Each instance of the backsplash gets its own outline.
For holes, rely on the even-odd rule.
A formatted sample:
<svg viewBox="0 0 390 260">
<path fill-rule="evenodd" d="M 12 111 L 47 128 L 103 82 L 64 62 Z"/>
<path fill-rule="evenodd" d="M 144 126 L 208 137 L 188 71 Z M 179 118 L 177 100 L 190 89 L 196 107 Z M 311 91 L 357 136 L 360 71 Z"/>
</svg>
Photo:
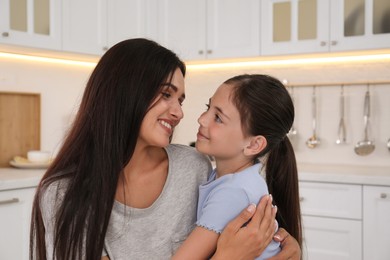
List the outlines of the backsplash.
<svg viewBox="0 0 390 260">
<path fill-rule="evenodd" d="M 209 99 L 217 87 L 225 80 L 235 75 L 243 73 L 255 73 L 268 74 L 276 77 L 281 80 L 286 79 L 292 84 L 297 85 L 293 89 L 296 116 L 294 124 L 298 135 L 291 139 L 295 149 L 298 163 L 336 164 L 347 165 L 383 166 L 390 166 L 390 152 L 387 147 L 387 143 L 390 137 L 390 83 L 370 85 L 371 115 L 370 119 L 369 136 L 375 143 L 375 149 L 371 154 L 364 156 L 357 155 L 354 150 L 356 144 L 364 138 L 363 104 L 367 85 L 360 82 L 378 81 L 390 82 L 390 64 L 378 64 L 331 65 L 311 66 L 305 67 L 293 66 L 281 68 L 249 69 L 236 71 L 218 70 L 204 72 L 200 71 L 190 71 L 187 77 L 187 96 L 184 106 L 185 117 L 180 125 L 176 130 L 174 141 L 186 144 L 196 139 L 196 135 L 198 127 L 197 118 L 204 110 Z M 306 143 L 307 139 L 313 134 L 312 125 L 312 102 L 313 86 L 298 86 L 310 83 L 321 84 L 316 87 L 317 113 L 317 135 L 321 140 L 320 145 L 313 149 L 307 148 Z M 336 144 L 340 117 L 340 98 L 341 86 L 340 82 L 359 82 L 357 85 L 344 85 L 344 107 L 347 144 Z M 321 85 L 326 83 L 330 85 Z"/>
<path fill-rule="evenodd" d="M 390 136 L 390 84 L 371 86 L 371 120 L 370 135 L 375 142 L 375 150 L 369 156 L 358 156 L 354 151 L 354 147 L 357 142 L 363 139 L 363 107 L 364 95 L 368 86 L 361 84 L 344 87 L 345 101 L 345 117 L 348 143 L 344 145 L 336 145 L 337 134 L 339 119 L 339 106 L 340 86 L 322 86 L 316 88 L 318 107 L 318 126 L 317 133 L 322 142 L 317 148 L 309 149 L 305 144 L 306 140 L 312 135 L 311 86 L 298 86 L 294 88 L 294 94 L 296 110 L 295 126 L 298 132 L 294 145 L 298 162 L 305 163 L 380 166 L 390 167 L 390 153 L 385 145 Z M 0 91 L 25 92 L 41 94 L 41 149 L 56 152 L 61 144 L 62 140 L 80 101 L 84 88 L 92 69 L 88 67 L 22 61 L 0 58 Z M 206 109 L 205 105 L 217 87 L 225 80 L 238 74 L 247 73 L 255 73 L 268 74 L 281 79 L 286 79 L 292 84 L 299 83 L 303 84 L 312 83 L 390 81 L 390 62 L 377 62 L 346 63 L 318 65 L 313 64 L 307 65 L 285 66 L 261 68 L 220 69 L 204 70 L 189 69 L 186 78 L 186 100 L 183 106 L 185 117 L 175 131 L 174 142 L 188 144 L 195 140 L 198 127 L 197 118 Z"/>
</svg>

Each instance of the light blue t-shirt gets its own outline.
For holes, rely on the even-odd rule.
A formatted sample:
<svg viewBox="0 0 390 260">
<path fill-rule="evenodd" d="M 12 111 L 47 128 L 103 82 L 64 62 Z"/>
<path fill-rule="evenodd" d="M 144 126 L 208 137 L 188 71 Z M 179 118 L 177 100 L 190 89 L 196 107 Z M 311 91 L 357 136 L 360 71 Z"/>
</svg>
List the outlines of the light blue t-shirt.
<svg viewBox="0 0 390 260">
<path fill-rule="evenodd" d="M 244 209 L 251 203 L 258 204 L 260 198 L 268 193 L 267 185 L 264 179 L 260 174 L 261 164 L 258 163 L 240 172 L 224 175 L 216 180 L 216 170 L 213 171 L 209 178 L 207 183 L 199 186 L 199 196 L 196 225 L 202 227 L 220 234 L 228 223 L 232 220 Z M 280 250 L 280 243 L 276 242 L 272 240 L 261 256 L 255 259 L 266 259 L 277 254 Z"/>
</svg>

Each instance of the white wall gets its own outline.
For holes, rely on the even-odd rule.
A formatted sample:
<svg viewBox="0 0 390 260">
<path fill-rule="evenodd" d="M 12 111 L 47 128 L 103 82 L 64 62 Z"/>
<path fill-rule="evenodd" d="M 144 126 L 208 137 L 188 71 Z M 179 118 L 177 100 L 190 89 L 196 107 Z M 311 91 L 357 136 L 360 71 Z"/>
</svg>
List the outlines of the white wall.
<svg viewBox="0 0 390 260">
<path fill-rule="evenodd" d="M 337 137 L 337 130 L 339 119 L 339 87 L 331 86 L 317 88 L 318 100 L 318 135 L 322 141 L 321 145 L 313 150 L 306 147 L 304 143 L 311 134 L 311 97 L 312 89 L 308 87 L 298 87 L 294 90 L 296 105 L 296 120 L 295 125 L 299 133 L 295 145 L 298 162 L 313 163 L 379 166 L 390 166 L 390 153 L 386 147 L 386 143 L 390 136 L 390 84 L 388 85 L 378 85 L 371 87 L 372 104 L 371 137 L 375 139 L 376 149 L 371 155 L 365 157 L 357 156 L 353 150 L 354 144 L 363 138 L 363 100 L 366 86 L 362 85 L 350 86 L 345 87 L 347 132 L 349 144 L 338 146 L 334 143 Z M 77 109 L 84 87 L 93 68 L 86 67 L 22 61 L 0 58 L 0 91 L 26 92 L 41 93 L 41 104 L 42 108 L 41 123 L 41 149 L 56 152 L 68 127 L 70 119 Z M 390 81 L 390 64 L 385 62 L 351 64 L 291 66 L 229 70 L 189 70 L 186 79 L 186 100 L 183 107 L 186 116 L 176 130 L 174 141 L 185 144 L 195 140 L 198 126 L 196 119 L 204 110 L 206 104 L 216 88 L 225 80 L 232 76 L 243 73 L 258 73 L 269 74 L 280 79 L 287 79 L 291 82 L 305 83 L 310 82 L 348 82 L 385 80 Z"/>
</svg>

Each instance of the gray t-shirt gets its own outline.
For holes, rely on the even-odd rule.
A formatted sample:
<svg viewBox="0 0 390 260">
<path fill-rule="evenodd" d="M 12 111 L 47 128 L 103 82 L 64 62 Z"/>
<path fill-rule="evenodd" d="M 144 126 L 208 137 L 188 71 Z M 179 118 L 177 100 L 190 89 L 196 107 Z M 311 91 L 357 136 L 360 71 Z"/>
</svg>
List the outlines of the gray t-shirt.
<svg viewBox="0 0 390 260">
<path fill-rule="evenodd" d="M 130 259 L 170 259 L 172 255 L 193 229 L 195 224 L 198 194 L 198 186 L 206 181 L 208 176 L 212 169 L 211 165 L 207 157 L 197 152 L 194 148 L 176 144 L 171 144 L 166 149 L 169 162 L 167 179 L 162 192 L 155 202 L 148 208 L 142 209 L 132 208 L 115 201 L 113 207 L 105 241 L 105 251 L 102 255 L 108 254 L 111 260 Z M 62 200 L 66 187 L 67 181 L 62 181 L 50 185 L 41 199 L 42 215 L 46 231 L 45 235 L 48 259 L 50 259 L 53 250 L 54 214 Z"/>
<path fill-rule="evenodd" d="M 169 165 L 168 176 L 162 192 L 156 201 L 148 208 L 142 209 L 132 208 L 115 201 L 106 237 L 105 248 L 111 260 L 132 259 L 146 259 L 150 260 L 155 259 L 170 259 L 173 254 L 176 250 L 187 237 L 194 227 L 196 219 L 196 212 L 198 196 L 198 186 L 206 181 L 208 175 L 212 170 L 211 165 L 207 158 L 197 152 L 191 147 L 180 145 L 171 145 L 166 148 L 169 161 Z"/>
</svg>

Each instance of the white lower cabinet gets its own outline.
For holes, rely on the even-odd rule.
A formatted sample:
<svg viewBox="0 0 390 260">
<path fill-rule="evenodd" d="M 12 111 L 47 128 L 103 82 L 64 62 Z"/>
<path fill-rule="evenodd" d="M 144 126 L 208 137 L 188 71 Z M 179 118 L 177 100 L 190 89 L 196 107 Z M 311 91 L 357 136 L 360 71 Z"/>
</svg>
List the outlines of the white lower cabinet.
<svg viewBox="0 0 390 260">
<path fill-rule="evenodd" d="M 355 260 L 362 259 L 362 227 L 362 222 L 358 220 L 351 220 L 334 218 L 303 216 L 304 239 L 303 250 L 303 259 L 310 260 Z"/>
<path fill-rule="evenodd" d="M 307 182 L 300 182 L 300 195 L 302 216 L 303 234 L 303 259 L 308 260 L 362 260 L 362 185 L 337 184 L 331 183 Z"/>
<path fill-rule="evenodd" d="M 35 188 L 26 188 L 22 189 L 0 191 L 0 259 L 12 259 L 25 260 L 29 259 L 29 235 L 32 203 L 34 196 Z"/>
<path fill-rule="evenodd" d="M 390 187 L 382 186 L 364 186 L 364 190 L 363 203 L 364 207 L 363 220 L 364 225 L 363 226 L 364 237 L 363 244 L 364 259 L 367 260 L 373 259 L 378 260 L 390 260 L 390 244 L 389 240 L 390 230 Z"/>
</svg>

